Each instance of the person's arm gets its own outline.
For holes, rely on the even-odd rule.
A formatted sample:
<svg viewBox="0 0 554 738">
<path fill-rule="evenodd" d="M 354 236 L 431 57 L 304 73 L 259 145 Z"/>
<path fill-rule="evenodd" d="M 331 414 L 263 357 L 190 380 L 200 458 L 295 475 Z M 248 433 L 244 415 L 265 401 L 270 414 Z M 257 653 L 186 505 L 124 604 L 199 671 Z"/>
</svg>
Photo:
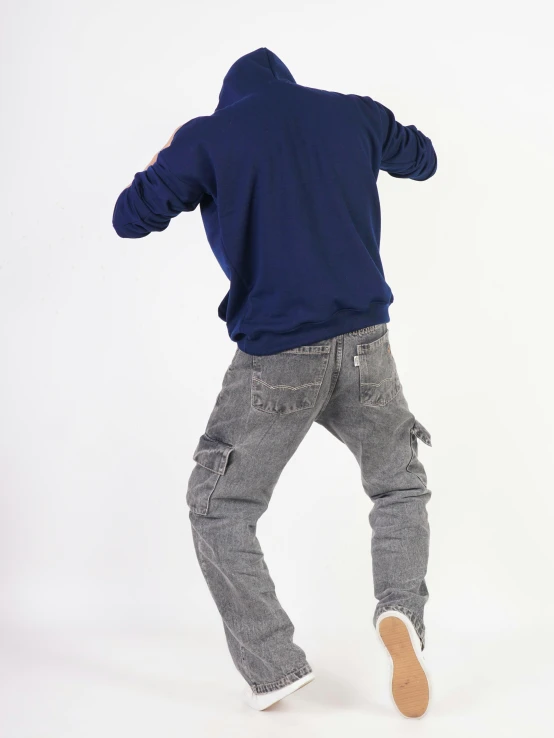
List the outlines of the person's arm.
<svg viewBox="0 0 554 738">
<path fill-rule="evenodd" d="M 406 178 L 421 181 L 428 179 L 435 174 L 437 167 L 437 156 L 431 140 L 413 125 L 404 126 L 396 120 L 392 111 L 377 101 L 373 101 L 377 107 L 381 126 L 382 144 L 382 154 L 380 168 L 388 173 L 393 177 Z"/>
<path fill-rule="evenodd" d="M 199 117 L 177 128 L 167 143 L 153 158 L 144 170 L 136 173 L 131 183 L 121 192 L 115 204 L 112 219 L 112 224 L 117 234 L 123 238 L 141 238 L 152 232 L 165 230 L 173 217 L 181 212 L 194 210 L 205 193 L 209 191 L 211 178 L 209 162 L 196 135 Z"/>
</svg>

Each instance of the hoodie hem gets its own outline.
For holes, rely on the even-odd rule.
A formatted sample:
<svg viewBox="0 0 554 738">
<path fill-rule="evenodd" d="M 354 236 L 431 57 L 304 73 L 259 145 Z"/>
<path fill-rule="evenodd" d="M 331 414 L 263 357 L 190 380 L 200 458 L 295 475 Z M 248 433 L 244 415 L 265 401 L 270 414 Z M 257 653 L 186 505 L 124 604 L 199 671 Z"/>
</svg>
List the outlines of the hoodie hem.
<svg viewBox="0 0 554 738">
<path fill-rule="evenodd" d="M 255 340 L 251 340 L 246 336 L 236 341 L 237 346 L 245 353 L 258 356 L 271 354 L 309 344 L 373 325 L 390 322 L 389 311 L 390 303 L 375 302 L 370 304 L 369 309 L 364 311 L 342 311 L 333 315 L 329 320 L 311 324 L 302 324 L 297 330 L 279 334 L 268 331 Z"/>
</svg>

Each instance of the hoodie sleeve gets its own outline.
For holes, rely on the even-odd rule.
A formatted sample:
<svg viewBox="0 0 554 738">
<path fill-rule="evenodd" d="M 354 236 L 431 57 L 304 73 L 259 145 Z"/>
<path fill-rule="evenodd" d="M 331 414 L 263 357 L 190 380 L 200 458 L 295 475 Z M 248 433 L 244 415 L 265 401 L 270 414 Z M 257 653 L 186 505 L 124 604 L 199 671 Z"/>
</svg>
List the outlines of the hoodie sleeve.
<svg viewBox="0 0 554 738">
<path fill-rule="evenodd" d="M 396 121 L 393 112 L 379 102 L 374 101 L 378 109 L 381 125 L 382 155 L 380 168 L 396 178 L 408 178 L 420 181 L 428 179 L 435 174 L 437 167 L 437 156 L 431 140 L 427 137 L 413 125 L 405 126 Z"/>
<path fill-rule="evenodd" d="M 112 224 L 117 234 L 123 238 L 141 238 L 154 231 L 162 231 L 167 228 L 172 218 L 184 211 L 193 211 L 206 193 L 210 192 L 212 179 L 210 161 L 198 135 L 198 117 L 187 122 L 175 132 L 171 144 L 158 153 L 157 160 L 144 171 L 137 172 L 131 185 L 122 191 L 115 204 L 112 219 Z"/>
</svg>

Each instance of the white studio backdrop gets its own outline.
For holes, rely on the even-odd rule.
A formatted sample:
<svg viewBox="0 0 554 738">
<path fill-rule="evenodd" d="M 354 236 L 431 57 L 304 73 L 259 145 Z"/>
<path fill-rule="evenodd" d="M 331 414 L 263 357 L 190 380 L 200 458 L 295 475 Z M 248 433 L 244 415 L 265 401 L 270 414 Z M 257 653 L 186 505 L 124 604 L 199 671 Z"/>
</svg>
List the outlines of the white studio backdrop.
<svg viewBox="0 0 554 738">
<path fill-rule="evenodd" d="M 554 264 L 551 208 L 554 153 L 551 36 L 546 3 L 467 2 L 461 6 L 438 2 L 255 3 L 89 2 L 4 2 L 0 47 L 2 98 L 1 253 L 0 601 L 4 640 L 13 660 L 20 645 L 29 660 L 35 643 L 55 654 L 56 633 L 172 633 L 206 644 L 192 655 L 182 646 L 188 676 L 209 658 L 224 682 L 235 678 L 219 617 L 194 556 L 185 497 L 194 452 L 235 349 L 216 310 L 229 285 L 206 241 L 199 210 L 177 217 L 165 232 L 132 241 L 118 238 L 110 224 L 116 197 L 183 121 L 214 111 L 225 71 L 238 56 L 266 45 L 285 61 L 299 84 L 372 96 L 392 109 L 401 123 L 416 125 L 433 140 L 439 159 L 437 175 L 423 183 L 379 177 L 383 221 L 381 249 L 386 277 L 395 295 L 390 324 L 391 342 L 409 406 L 431 433 L 433 446 L 419 445 L 430 488 L 431 550 L 426 617 L 429 649 L 448 633 L 470 645 L 499 633 L 516 640 L 545 627 L 553 615 L 553 401 L 548 378 L 553 375 L 551 283 Z M 354 456 L 316 423 L 283 473 L 258 531 L 279 596 L 296 626 L 297 640 L 324 670 L 326 648 L 357 662 L 358 644 L 373 637 L 369 509 Z M 62 728 L 44 733 L 14 720 L 7 738 L 67 735 Z M 478 654 L 464 650 L 473 674 L 483 676 Z M 72 738 L 89 734 L 69 723 Z M 537 653 L 537 679 L 546 664 Z"/>
</svg>

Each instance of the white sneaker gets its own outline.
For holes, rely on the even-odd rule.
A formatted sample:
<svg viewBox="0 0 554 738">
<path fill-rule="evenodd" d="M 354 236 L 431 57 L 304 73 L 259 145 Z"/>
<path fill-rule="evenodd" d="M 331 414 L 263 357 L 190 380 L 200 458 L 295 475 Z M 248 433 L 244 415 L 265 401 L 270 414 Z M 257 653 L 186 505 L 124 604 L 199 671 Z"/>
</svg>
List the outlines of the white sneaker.
<svg viewBox="0 0 554 738">
<path fill-rule="evenodd" d="M 394 703 L 402 715 L 408 718 L 420 718 L 426 713 L 430 698 L 430 680 L 425 668 L 422 652 L 421 642 L 410 619 L 402 612 L 391 610 L 380 614 L 376 622 L 376 628 L 379 639 L 388 653 L 391 667 L 391 680 L 390 684 L 391 694 Z"/>
<path fill-rule="evenodd" d="M 244 698 L 247 704 L 254 709 L 259 710 L 264 710 L 273 704 L 301 688 L 313 680 L 315 676 L 312 671 L 294 682 L 276 690 L 261 694 L 255 693 L 247 683 L 244 692 Z"/>
</svg>

